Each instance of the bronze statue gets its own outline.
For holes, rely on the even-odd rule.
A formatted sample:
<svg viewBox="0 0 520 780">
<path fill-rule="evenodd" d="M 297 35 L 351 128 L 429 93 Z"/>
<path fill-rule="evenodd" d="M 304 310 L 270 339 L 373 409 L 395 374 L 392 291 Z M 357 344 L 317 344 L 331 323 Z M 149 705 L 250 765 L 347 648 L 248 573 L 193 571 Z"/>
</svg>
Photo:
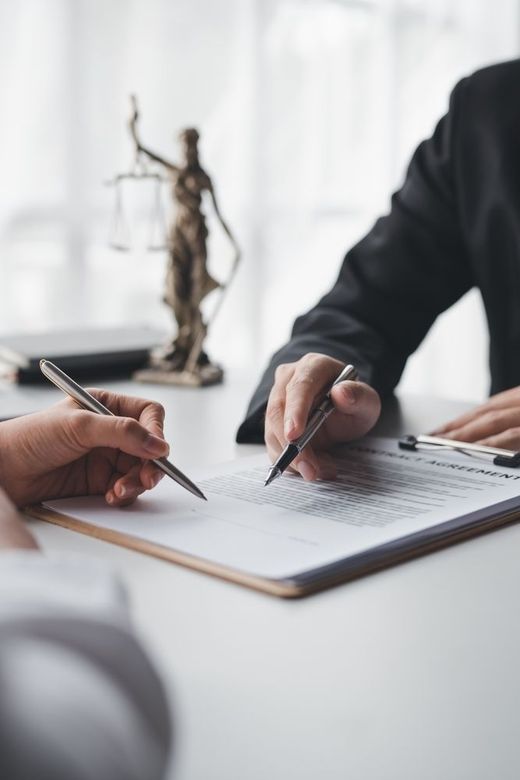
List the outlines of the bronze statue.
<svg viewBox="0 0 520 780">
<path fill-rule="evenodd" d="M 202 206 L 203 194 L 209 193 L 216 216 L 234 248 L 235 255 L 231 277 L 235 272 L 240 256 L 240 251 L 234 237 L 219 210 L 212 181 L 200 164 L 198 150 L 199 132 L 193 128 L 184 129 L 180 134 L 184 161 L 179 166 L 151 151 L 141 143 L 137 130 L 139 115 L 136 100 L 132 97 L 133 110 L 129 123 L 130 132 L 135 143 L 137 167 L 141 154 L 162 166 L 171 182 L 173 199 L 176 205 L 176 215 L 170 229 L 167 248 L 169 257 L 166 278 L 164 301 L 173 311 L 178 327 L 176 338 L 160 351 L 152 356 L 150 367 L 138 373 L 137 379 L 178 384 L 205 385 L 220 382 L 223 376 L 221 367 L 211 363 L 203 348 L 208 325 L 204 322 L 201 310 L 201 303 L 208 294 L 218 288 L 227 289 L 230 279 L 224 285 L 216 281 L 210 274 L 207 267 L 207 242 L 208 232 Z M 212 321 L 222 302 L 222 295 L 213 312 Z"/>
</svg>

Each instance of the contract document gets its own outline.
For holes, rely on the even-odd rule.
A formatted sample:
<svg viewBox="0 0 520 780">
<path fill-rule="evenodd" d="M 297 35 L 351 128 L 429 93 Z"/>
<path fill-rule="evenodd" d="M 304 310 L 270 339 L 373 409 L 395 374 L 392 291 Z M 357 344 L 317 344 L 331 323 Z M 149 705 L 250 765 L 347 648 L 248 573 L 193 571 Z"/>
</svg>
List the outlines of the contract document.
<svg viewBox="0 0 520 780">
<path fill-rule="evenodd" d="M 279 595 L 297 596 L 349 579 L 515 519 L 520 507 L 520 469 L 501 467 L 460 454 L 401 451 L 395 439 L 367 438 L 337 450 L 338 477 L 334 481 L 308 483 L 288 473 L 267 487 L 263 486 L 269 462 L 265 454 L 248 457 L 198 473 L 196 481 L 208 498 L 207 504 L 192 496 L 170 480 L 164 478 L 158 487 L 126 509 L 109 508 L 102 497 L 75 498 L 52 501 L 31 510 L 31 514 L 90 534 Z"/>
</svg>

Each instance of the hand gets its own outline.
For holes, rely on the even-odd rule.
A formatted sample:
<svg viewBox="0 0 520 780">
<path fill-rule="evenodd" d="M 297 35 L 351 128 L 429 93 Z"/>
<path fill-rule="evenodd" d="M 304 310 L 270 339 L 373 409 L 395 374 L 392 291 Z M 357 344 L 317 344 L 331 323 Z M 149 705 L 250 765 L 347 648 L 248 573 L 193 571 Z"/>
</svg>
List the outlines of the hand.
<svg viewBox="0 0 520 780">
<path fill-rule="evenodd" d="M 0 489 L 0 549 L 36 549 L 37 545 L 35 540 L 32 535 L 22 521 L 16 509 L 9 500 L 4 492 Z"/>
<path fill-rule="evenodd" d="M 520 449 L 520 386 L 492 396 L 488 401 L 436 430 L 433 434 L 465 442 L 476 442 L 489 446 L 515 450 Z"/>
<path fill-rule="evenodd" d="M 6 421 L 0 424 L 0 482 L 16 504 L 21 506 L 47 499 L 77 495 L 104 494 L 108 504 L 121 506 L 131 503 L 140 493 L 155 486 L 164 473 L 148 460 L 168 455 L 169 448 L 163 437 L 164 410 L 159 404 L 93 389 L 91 393 L 118 416 L 99 415 L 80 409 L 72 399 L 67 399 L 43 412 Z"/>
<path fill-rule="evenodd" d="M 311 411 L 319 402 L 344 367 L 343 363 L 335 359 L 321 354 L 310 353 L 295 362 L 278 366 L 266 409 L 265 440 L 270 458 L 274 462 L 288 442 L 298 438 L 303 432 Z M 332 479 L 337 475 L 333 459 L 325 453 L 333 444 L 361 437 L 376 423 L 382 407 L 376 390 L 361 382 L 346 381 L 335 386 L 330 393 L 336 407 L 310 443 L 291 465 L 293 470 L 298 471 L 306 480 L 323 479 Z"/>
</svg>

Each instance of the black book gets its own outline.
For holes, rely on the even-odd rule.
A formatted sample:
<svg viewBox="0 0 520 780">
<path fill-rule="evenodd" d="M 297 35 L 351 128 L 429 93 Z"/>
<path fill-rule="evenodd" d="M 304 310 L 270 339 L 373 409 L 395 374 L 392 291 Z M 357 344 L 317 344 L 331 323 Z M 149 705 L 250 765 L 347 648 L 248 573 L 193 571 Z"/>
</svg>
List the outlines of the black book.
<svg viewBox="0 0 520 780">
<path fill-rule="evenodd" d="M 146 365 L 151 349 L 159 345 L 164 339 L 165 334 L 150 327 L 89 328 L 8 335 L 0 338 L 0 365 L 3 375 L 21 383 L 45 381 L 39 369 L 39 360 L 44 358 L 56 363 L 60 368 L 74 377 L 82 379 L 100 377 L 129 375 L 134 371 Z"/>
</svg>

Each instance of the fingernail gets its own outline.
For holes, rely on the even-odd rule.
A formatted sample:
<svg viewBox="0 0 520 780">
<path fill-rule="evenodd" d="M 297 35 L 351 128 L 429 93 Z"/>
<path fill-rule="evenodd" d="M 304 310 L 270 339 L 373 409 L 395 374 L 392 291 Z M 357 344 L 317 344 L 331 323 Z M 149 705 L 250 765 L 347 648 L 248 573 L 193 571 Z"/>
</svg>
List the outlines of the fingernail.
<svg viewBox="0 0 520 780">
<path fill-rule="evenodd" d="M 293 435 L 294 429 L 294 423 L 292 419 L 293 418 L 287 418 L 284 423 L 284 434 L 287 439 L 291 439 L 289 438 Z"/>
<path fill-rule="evenodd" d="M 298 466 L 301 476 L 307 481 L 313 481 L 316 477 L 316 471 L 314 467 L 310 463 L 306 461 L 302 461 Z"/>
<path fill-rule="evenodd" d="M 346 403 L 350 405 L 354 404 L 356 400 L 355 393 L 350 385 L 345 384 L 342 388 L 343 398 Z"/>
<path fill-rule="evenodd" d="M 117 485 L 116 489 L 115 490 L 120 498 L 123 498 L 129 495 L 129 491 L 127 487 L 123 485 Z"/>
<path fill-rule="evenodd" d="M 113 504 L 115 500 L 115 497 L 112 491 L 110 491 L 110 492 L 106 494 L 106 500 L 109 504 Z"/>
<path fill-rule="evenodd" d="M 163 455 L 167 449 L 166 442 L 162 439 L 152 434 L 149 434 L 143 444 L 144 449 L 152 455 Z"/>
<path fill-rule="evenodd" d="M 164 473 L 160 472 L 152 476 L 152 483 L 153 487 L 156 487 L 163 478 L 164 477 Z"/>
</svg>

